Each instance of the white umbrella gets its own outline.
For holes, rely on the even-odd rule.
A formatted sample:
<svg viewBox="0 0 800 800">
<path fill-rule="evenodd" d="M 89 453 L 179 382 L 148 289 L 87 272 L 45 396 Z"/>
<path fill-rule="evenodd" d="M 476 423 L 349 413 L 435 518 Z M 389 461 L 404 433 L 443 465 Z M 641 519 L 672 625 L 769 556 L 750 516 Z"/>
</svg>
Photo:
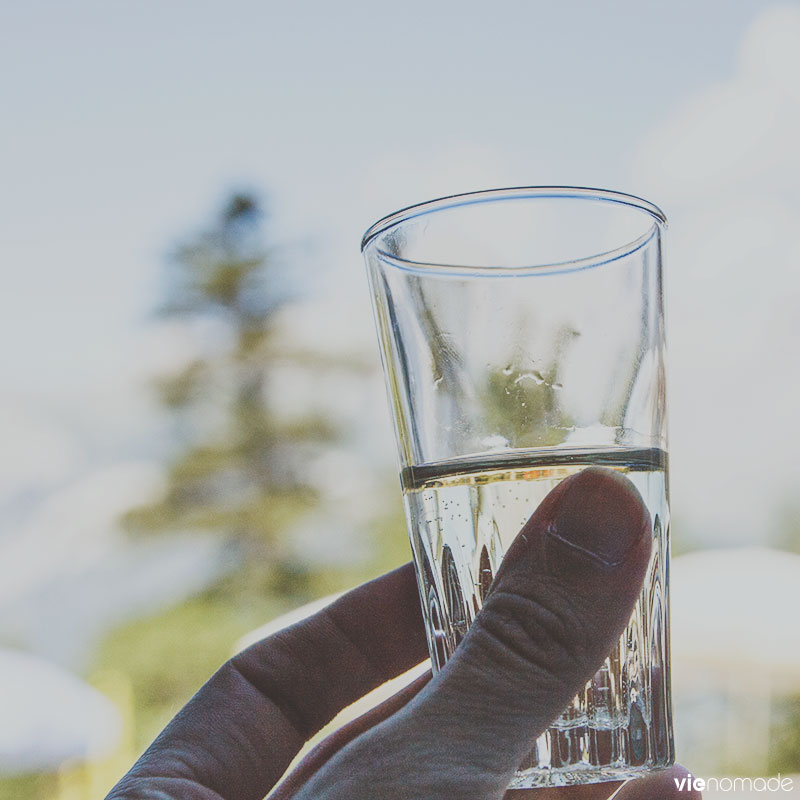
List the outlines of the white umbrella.
<svg viewBox="0 0 800 800">
<path fill-rule="evenodd" d="M 16 773 L 54 769 L 68 760 L 91 760 L 103 757 L 115 749 L 121 736 L 121 718 L 114 705 L 100 693 L 69 672 L 36 656 L 12 650 L 0 649 L 0 773 Z"/>
<path fill-rule="evenodd" d="M 797 600 L 800 583 L 800 555 L 764 548 L 748 548 L 701 551 L 674 559 L 671 580 L 673 662 L 704 666 L 722 673 L 749 673 L 751 680 L 759 676 L 767 678 L 774 686 L 789 690 L 800 686 L 800 629 Z"/>
<path fill-rule="evenodd" d="M 770 743 L 771 711 L 778 697 L 796 692 L 800 684 L 800 627 L 797 620 L 797 588 L 800 584 L 800 555 L 755 547 L 751 548 L 709 550 L 685 555 L 674 560 L 671 578 L 672 656 L 676 734 L 680 756 L 707 773 L 726 774 L 735 768 L 739 773 L 760 774 L 767 768 Z"/>
</svg>

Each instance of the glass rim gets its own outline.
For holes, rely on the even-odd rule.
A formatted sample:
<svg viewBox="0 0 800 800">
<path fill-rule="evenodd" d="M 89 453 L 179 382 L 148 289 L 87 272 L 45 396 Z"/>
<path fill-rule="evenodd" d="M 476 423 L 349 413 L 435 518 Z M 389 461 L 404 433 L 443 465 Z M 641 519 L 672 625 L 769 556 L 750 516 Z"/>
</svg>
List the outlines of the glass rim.
<svg viewBox="0 0 800 800">
<path fill-rule="evenodd" d="M 571 260 L 509 267 L 422 262 L 405 259 L 378 249 L 379 258 L 399 268 L 412 270 L 492 274 L 493 275 L 571 271 L 585 269 L 617 260 L 641 248 L 652 238 L 656 230 L 665 229 L 668 224 L 666 215 L 658 206 L 636 195 L 613 190 L 573 186 L 523 186 L 483 190 L 451 195 L 412 205 L 382 217 L 366 230 L 361 241 L 362 254 L 382 234 L 415 218 L 462 206 L 516 199 L 575 199 L 623 205 L 647 214 L 654 220 L 654 224 L 640 236 L 614 249 Z"/>
</svg>

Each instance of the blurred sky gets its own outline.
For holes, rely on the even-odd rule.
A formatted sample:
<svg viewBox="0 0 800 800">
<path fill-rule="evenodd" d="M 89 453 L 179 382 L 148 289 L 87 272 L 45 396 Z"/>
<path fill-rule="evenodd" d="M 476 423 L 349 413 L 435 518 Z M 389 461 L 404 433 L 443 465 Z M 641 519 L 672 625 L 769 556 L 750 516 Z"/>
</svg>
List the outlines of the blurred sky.
<svg viewBox="0 0 800 800">
<path fill-rule="evenodd" d="M 780 505 L 789 502 L 798 478 L 794 448 L 800 380 L 793 355 L 798 343 L 800 123 L 800 4 L 759 0 L 676 0 L 667 4 L 633 2 L 358 2 L 42 2 L 10 3 L 0 4 L 0 79 L 2 83 L 0 243 L 2 250 L 0 421 L 0 539 L 38 525 L 20 499 L 57 493 L 65 509 L 77 509 L 95 484 L 123 474 L 132 501 L 152 490 L 159 477 L 149 461 L 158 432 L 146 377 L 181 361 L 190 345 L 149 317 L 158 300 L 160 270 L 170 247 L 209 220 L 231 188 L 252 188 L 267 195 L 273 240 L 293 245 L 314 301 L 296 313 L 308 338 L 378 356 L 358 240 L 379 215 L 442 194 L 506 185 L 571 184 L 606 187 L 640 194 L 662 206 L 671 220 L 667 258 L 673 487 L 675 514 L 700 541 L 712 544 L 758 542 L 774 527 Z"/>
</svg>

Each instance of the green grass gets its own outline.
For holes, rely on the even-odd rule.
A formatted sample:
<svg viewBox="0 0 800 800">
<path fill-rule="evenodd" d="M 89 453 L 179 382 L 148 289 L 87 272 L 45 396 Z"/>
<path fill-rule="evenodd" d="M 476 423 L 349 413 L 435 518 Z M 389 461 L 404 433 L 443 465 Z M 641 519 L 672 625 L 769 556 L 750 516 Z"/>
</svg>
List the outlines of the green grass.
<svg viewBox="0 0 800 800">
<path fill-rule="evenodd" d="M 48 773 L 46 774 L 34 774 L 0 778 L 0 800 L 43 800 L 55 797 L 58 785 L 58 780 L 56 775 Z"/>
</svg>

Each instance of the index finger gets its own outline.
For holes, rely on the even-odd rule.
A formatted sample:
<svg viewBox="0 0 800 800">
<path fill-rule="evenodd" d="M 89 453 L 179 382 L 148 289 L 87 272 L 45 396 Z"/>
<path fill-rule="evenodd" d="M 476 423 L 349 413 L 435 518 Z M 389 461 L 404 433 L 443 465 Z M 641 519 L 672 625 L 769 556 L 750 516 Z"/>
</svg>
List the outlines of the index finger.
<svg viewBox="0 0 800 800">
<path fill-rule="evenodd" d="M 227 662 L 186 705 L 109 795 L 109 800 L 143 796 L 144 790 L 161 792 L 160 798 L 187 797 L 187 788 L 199 790 L 198 796 L 261 800 L 281 776 L 304 743 L 343 708 L 391 678 L 411 668 L 428 656 L 415 577 L 410 563 L 353 590 L 317 614 L 254 645 Z"/>
</svg>

